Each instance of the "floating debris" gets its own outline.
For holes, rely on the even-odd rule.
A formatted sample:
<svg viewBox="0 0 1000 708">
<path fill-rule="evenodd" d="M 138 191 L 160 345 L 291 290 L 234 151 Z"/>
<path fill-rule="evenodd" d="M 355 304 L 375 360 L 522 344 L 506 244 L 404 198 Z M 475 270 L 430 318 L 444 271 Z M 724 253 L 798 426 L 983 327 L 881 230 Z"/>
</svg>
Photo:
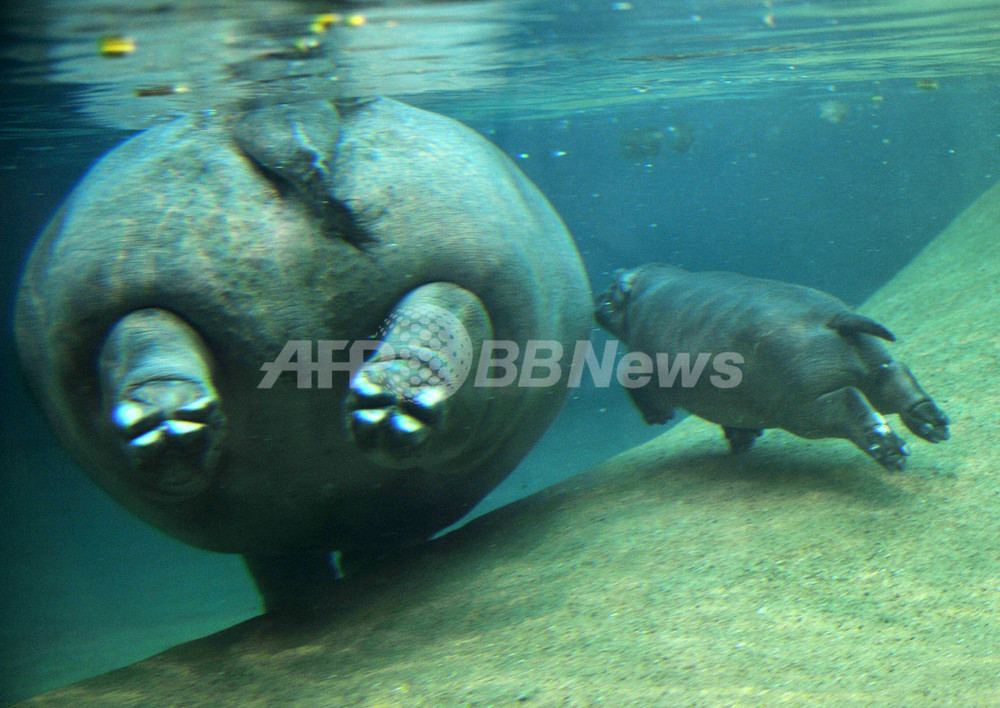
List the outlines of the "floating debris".
<svg viewBox="0 0 1000 708">
<path fill-rule="evenodd" d="M 822 101 L 819 105 L 820 118 L 833 124 L 841 124 L 850 112 L 850 107 L 845 102 L 834 99 Z"/>
<path fill-rule="evenodd" d="M 318 52 L 322 45 L 321 41 L 319 39 L 312 37 L 305 37 L 296 40 L 292 45 L 293 50 L 299 53 L 299 54 L 307 56 Z"/>
<path fill-rule="evenodd" d="M 117 35 L 109 35 L 98 38 L 98 51 L 101 56 L 109 58 L 120 58 L 132 54 L 136 49 L 136 43 L 134 39 L 129 37 Z"/>
<path fill-rule="evenodd" d="M 660 129 L 647 127 L 634 127 L 623 132 L 619 137 L 619 151 L 622 157 L 630 159 L 646 159 L 656 156 L 660 152 L 665 136 L 664 132 Z"/>
<path fill-rule="evenodd" d="M 336 13 L 322 13 L 315 17 L 309 28 L 312 33 L 321 34 L 327 32 L 331 26 L 341 23 L 343 19 L 341 15 Z"/>
<path fill-rule="evenodd" d="M 683 153 L 687 152 L 694 140 L 694 131 L 692 127 L 686 124 L 681 123 L 667 126 L 670 148 L 677 153 Z"/>
<path fill-rule="evenodd" d="M 323 52 L 323 42 L 315 37 L 311 36 L 296 39 L 289 45 L 286 48 L 267 52 L 260 55 L 256 58 L 264 60 L 283 60 L 294 61 L 321 56 Z"/>
<path fill-rule="evenodd" d="M 187 86 L 180 85 L 176 86 L 162 86 L 136 89 L 134 93 L 136 97 L 149 97 L 164 96 L 189 92 L 191 90 Z"/>
<path fill-rule="evenodd" d="M 937 90 L 939 86 L 937 79 L 918 79 L 915 83 L 916 88 L 922 91 L 932 92 Z"/>
<path fill-rule="evenodd" d="M 694 130 L 688 125 L 681 123 L 669 125 L 665 128 L 653 127 L 634 127 L 623 132 L 619 137 L 619 154 L 628 159 L 649 159 L 659 154 L 662 148 L 667 147 L 674 152 L 681 153 L 687 152 L 694 139 Z"/>
<path fill-rule="evenodd" d="M 333 26 L 342 25 L 355 28 L 363 26 L 367 23 L 367 19 L 365 15 L 358 13 L 345 16 L 338 13 L 322 13 L 315 16 L 309 27 L 309 31 L 314 34 L 326 34 Z"/>
</svg>

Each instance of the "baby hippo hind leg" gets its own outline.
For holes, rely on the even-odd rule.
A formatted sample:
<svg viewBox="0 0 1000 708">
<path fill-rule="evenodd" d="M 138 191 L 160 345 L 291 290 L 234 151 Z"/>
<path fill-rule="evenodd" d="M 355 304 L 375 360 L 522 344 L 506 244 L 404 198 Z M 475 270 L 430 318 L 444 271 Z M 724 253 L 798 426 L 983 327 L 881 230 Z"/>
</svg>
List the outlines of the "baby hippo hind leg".
<svg viewBox="0 0 1000 708">
<path fill-rule="evenodd" d="M 151 491 L 172 496 L 187 497 L 204 490 L 213 478 L 225 422 L 211 377 L 210 354 L 198 334 L 177 316 L 161 309 L 143 309 L 128 314 L 112 328 L 101 350 L 99 368 L 104 397 L 104 406 L 137 482 Z"/>
<path fill-rule="evenodd" d="M 949 418 L 920 386 L 907 366 L 900 361 L 891 361 L 880 366 L 874 385 L 865 393 L 877 409 L 884 414 L 896 413 L 912 433 L 929 442 L 936 443 L 949 439 Z"/>
<path fill-rule="evenodd" d="M 380 344 L 374 355 L 353 375 L 346 404 L 349 428 L 354 444 L 386 466 L 401 468 L 417 465 L 424 456 L 440 461 L 454 453 L 475 427 L 482 410 L 470 385 L 462 385 L 471 368 L 474 354 L 484 340 L 492 338 L 492 327 L 482 302 L 472 293 L 451 283 L 432 283 L 416 289 L 400 300 L 384 322 L 379 334 Z"/>
<path fill-rule="evenodd" d="M 801 424 L 797 429 L 790 429 L 791 432 L 811 438 L 835 437 L 849 440 L 888 470 L 902 470 L 905 466 L 905 458 L 909 453 L 904 440 L 895 434 L 882 416 L 872 408 L 861 392 L 852 387 L 846 387 L 822 395 L 799 411 Z"/>
</svg>

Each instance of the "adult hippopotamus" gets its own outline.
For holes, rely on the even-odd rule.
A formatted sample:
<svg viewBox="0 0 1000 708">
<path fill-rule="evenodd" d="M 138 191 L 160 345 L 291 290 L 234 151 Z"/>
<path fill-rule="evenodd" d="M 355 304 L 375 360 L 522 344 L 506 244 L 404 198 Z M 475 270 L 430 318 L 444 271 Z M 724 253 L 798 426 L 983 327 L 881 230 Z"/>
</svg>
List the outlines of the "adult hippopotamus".
<svg viewBox="0 0 1000 708">
<path fill-rule="evenodd" d="M 324 101 L 262 106 L 234 114 L 185 116 L 134 137 L 104 157 L 75 189 L 38 241 L 27 264 L 16 305 L 16 336 L 26 376 L 62 440 L 100 486 L 139 517 L 188 543 L 210 550 L 243 554 L 269 608 L 282 607 L 333 577 L 329 553 L 336 550 L 348 561 L 425 538 L 458 519 L 510 472 L 544 432 L 565 400 L 565 377 L 550 388 L 477 388 L 470 379 L 484 341 L 556 340 L 568 346 L 589 332 L 591 295 L 572 237 L 545 198 L 497 148 L 459 122 L 385 98 L 336 104 Z M 378 340 L 363 352 L 353 345 Z"/>
</svg>

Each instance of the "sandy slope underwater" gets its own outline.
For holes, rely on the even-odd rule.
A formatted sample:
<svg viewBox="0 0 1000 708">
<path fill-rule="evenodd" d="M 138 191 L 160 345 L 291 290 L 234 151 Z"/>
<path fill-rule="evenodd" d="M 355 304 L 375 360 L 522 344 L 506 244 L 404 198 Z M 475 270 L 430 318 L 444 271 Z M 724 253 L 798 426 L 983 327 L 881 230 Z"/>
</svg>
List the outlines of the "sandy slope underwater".
<svg viewBox="0 0 1000 708">
<path fill-rule="evenodd" d="M 862 308 L 898 335 L 892 353 L 908 363 L 952 420 L 952 440 L 932 447 L 893 423 L 912 442 L 908 471 L 889 475 L 846 441 L 809 442 L 772 430 L 744 457 L 729 456 L 718 428 L 693 419 L 548 491 L 506 507 L 367 575 L 345 581 L 330 602 L 329 617 L 306 628 L 281 630 L 260 617 L 136 664 L 30 700 L 28 705 L 514 705 L 678 705 L 872 705 L 985 705 L 993 702 L 1000 673 L 1000 488 L 996 423 L 1000 400 L 1000 192 L 999 184 L 982 196 Z"/>
</svg>

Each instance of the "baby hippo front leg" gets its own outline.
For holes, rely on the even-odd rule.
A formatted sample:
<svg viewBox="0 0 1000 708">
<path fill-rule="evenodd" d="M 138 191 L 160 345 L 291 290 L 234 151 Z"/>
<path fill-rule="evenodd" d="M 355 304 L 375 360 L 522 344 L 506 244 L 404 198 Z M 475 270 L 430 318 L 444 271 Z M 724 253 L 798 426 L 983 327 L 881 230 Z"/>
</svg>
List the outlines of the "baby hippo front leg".
<svg viewBox="0 0 1000 708">
<path fill-rule="evenodd" d="M 474 352 L 479 350 L 483 341 L 492 337 L 492 326 L 481 301 L 472 293 L 451 283 L 431 283 L 413 291 L 400 301 L 386 319 L 379 334 L 380 345 L 374 356 L 361 367 L 352 379 L 346 404 L 349 430 L 355 445 L 384 465 L 399 468 L 417 466 L 426 455 L 440 461 L 454 456 L 477 424 L 482 412 L 471 386 L 462 385 L 472 366 Z"/>
<path fill-rule="evenodd" d="M 858 389 L 851 387 L 846 387 L 823 395 L 801 410 L 801 428 L 793 431 L 810 438 L 820 438 L 835 437 L 849 440 L 886 469 L 900 472 L 905 466 L 905 459 L 909 452 L 904 440 L 893 431 L 886 420 L 872 408 Z"/>
</svg>

